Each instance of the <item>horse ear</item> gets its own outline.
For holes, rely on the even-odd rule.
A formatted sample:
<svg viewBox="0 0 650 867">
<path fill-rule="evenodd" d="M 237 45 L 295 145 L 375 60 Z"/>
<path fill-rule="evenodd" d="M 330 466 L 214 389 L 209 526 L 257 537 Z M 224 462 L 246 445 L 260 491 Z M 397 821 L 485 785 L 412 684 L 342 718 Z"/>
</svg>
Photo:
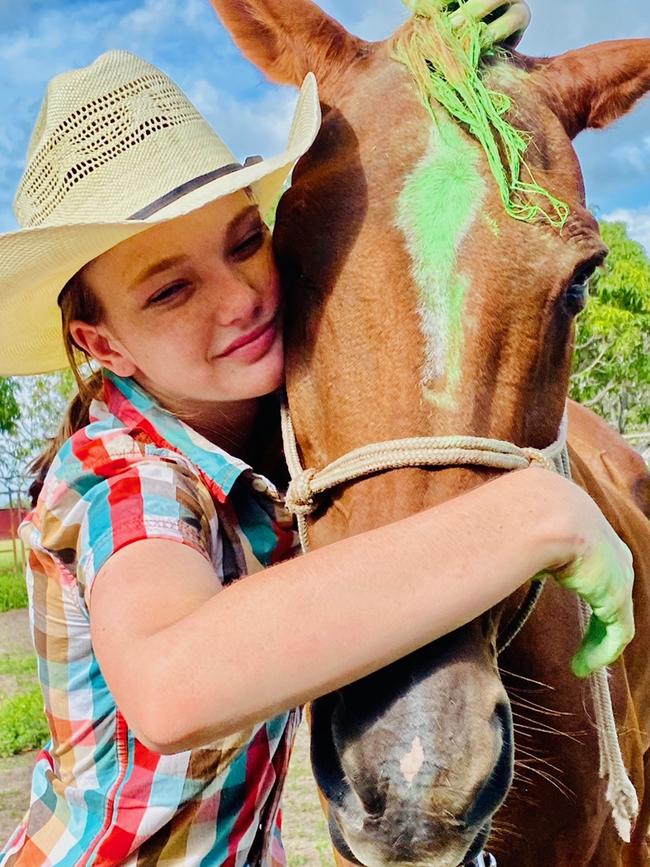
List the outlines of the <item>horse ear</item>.
<svg viewBox="0 0 650 867">
<path fill-rule="evenodd" d="M 569 136 L 573 138 L 584 129 L 605 127 L 629 111 L 640 98 L 650 90 L 650 38 L 607 42 L 572 51 L 558 57 L 537 61 L 534 78 L 540 83 L 547 102 L 562 122 Z"/>
<path fill-rule="evenodd" d="M 313 71 L 321 83 L 331 76 L 346 69 L 355 60 L 367 53 L 370 44 L 351 35 L 345 29 L 310 0 L 211 0 L 212 5 L 242 52 L 272 80 L 282 84 L 300 84 L 308 72 Z"/>
</svg>

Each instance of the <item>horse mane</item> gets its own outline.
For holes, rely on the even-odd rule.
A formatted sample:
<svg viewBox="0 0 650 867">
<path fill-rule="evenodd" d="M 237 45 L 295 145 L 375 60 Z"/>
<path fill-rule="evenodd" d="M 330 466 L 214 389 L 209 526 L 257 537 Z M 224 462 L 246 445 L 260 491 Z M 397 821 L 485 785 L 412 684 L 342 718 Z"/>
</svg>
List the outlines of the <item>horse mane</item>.
<svg viewBox="0 0 650 867">
<path fill-rule="evenodd" d="M 417 85 L 422 102 L 435 121 L 435 104 L 440 105 L 481 144 L 498 187 L 506 212 L 517 220 L 532 222 L 541 217 L 557 228 L 563 228 L 569 216 L 568 206 L 539 185 L 524 158 L 532 136 L 515 128 L 507 118 L 513 104 L 510 97 L 487 86 L 483 74 L 496 61 L 507 61 L 508 53 L 492 46 L 486 38 L 486 25 L 467 17 L 461 27 L 454 27 L 450 19 L 456 5 L 444 0 L 403 0 L 413 13 L 410 24 L 397 33 L 393 41 L 393 56 L 410 71 Z"/>
</svg>

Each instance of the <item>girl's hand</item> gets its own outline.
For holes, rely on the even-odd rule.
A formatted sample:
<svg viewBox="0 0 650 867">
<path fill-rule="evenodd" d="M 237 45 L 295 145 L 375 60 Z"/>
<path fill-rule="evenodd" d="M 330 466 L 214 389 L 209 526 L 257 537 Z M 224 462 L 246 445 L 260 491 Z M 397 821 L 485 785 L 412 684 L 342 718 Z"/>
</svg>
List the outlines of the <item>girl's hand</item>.
<svg viewBox="0 0 650 867">
<path fill-rule="evenodd" d="M 496 17 L 491 18 L 486 25 L 487 30 L 486 41 L 490 44 L 502 44 L 513 49 L 520 41 L 531 19 L 530 10 L 525 0 L 467 0 L 459 5 L 459 10 L 452 15 L 451 20 L 455 26 L 461 26 L 468 16 L 478 22 L 490 17 L 497 10 L 504 10 Z"/>
<path fill-rule="evenodd" d="M 560 585 L 575 592 L 590 605 L 593 613 L 584 639 L 572 662 L 572 670 L 576 676 L 583 678 L 597 670 L 614 663 L 634 636 L 634 616 L 632 594 L 634 576 L 632 555 L 628 547 L 611 531 L 568 566 L 554 574 Z"/>
<path fill-rule="evenodd" d="M 616 533 L 592 498 L 575 483 L 558 474 L 534 467 L 506 475 L 492 484 L 501 483 L 511 489 L 507 495 L 523 517 L 526 525 L 537 520 L 542 532 L 540 549 L 544 563 L 537 577 L 553 577 L 564 588 L 578 594 L 592 609 L 593 614 L 584 638 L 572 662 L 574 675 L 582 678 L 615 662 L 634 636 L 633 586 L 634 578 L 632 553 Z"/>
<path fill-rule="evenodd" d="M 557 486 L 554 509 L 555 517 L 562 522 L 568 536 L 573 538 L 568 551 L 557 564 L 546 568 L 543 573 L 553 576 L 561 586 L 576 593 L 591 607 L 593 614 L 582 643 L 572 662 L 572 668 L 575 675 L 582 678 L 615 662 L 634 635 L 633 586 L 634 581 L 633 558 L 629 549 L 617 535 L 594 501 L 578 486 L 554 474 L 546 474 L 545 481 L 536 476 L 538 491 Z M 542 488 L 540 481 L 546 482 Z"/>
</svg>

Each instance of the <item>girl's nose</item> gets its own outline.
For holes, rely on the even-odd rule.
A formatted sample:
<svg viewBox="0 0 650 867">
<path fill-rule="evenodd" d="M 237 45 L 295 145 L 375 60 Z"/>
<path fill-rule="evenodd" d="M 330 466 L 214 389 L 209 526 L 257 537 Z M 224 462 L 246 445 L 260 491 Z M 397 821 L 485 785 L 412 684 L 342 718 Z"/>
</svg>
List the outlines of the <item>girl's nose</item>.
<svg viewBox="0 0 650 867">
<path fill-rule="evenodd" d="M 260 292 L 239 274 L 230 272 L 216 279 L 218 284 L 212 294 L 214 301 L 214 314 L 219 324 L 223 326 L 240 326 L 249 324 L 257 319 L 263 307 L 263 299 Z"/>
</svg>

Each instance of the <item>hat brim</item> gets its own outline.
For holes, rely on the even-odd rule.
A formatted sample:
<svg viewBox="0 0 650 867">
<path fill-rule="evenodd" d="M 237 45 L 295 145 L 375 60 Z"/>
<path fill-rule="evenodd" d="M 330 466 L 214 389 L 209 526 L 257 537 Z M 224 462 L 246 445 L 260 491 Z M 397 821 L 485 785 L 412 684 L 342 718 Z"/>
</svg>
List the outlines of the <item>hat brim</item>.
<svg viewBox="0 0 650 867">
<path fill-rule="evenodd" d="M 0 375 L 7 376 L 48 373 L 67 367 L 68 362 L 62 337 L 61 316 L 57 301 L 58 295 L 67 282 L 90 261 L 125 240 L 162 223 L 190 213 L 213 201 L 248 187 L 252 188 L 263 216 L 275 205 L 287 178 L 296 162 L 311 146 L 320 128 L 321 114 L 315 77 L 310 72 L 302 85 L 286 149 L 280 154 L 224 175 L 179 197 L 147 219 L 105 223 L 79 223 L 54 226 L 28 228 L 0 235 Z"/>
</svg>

